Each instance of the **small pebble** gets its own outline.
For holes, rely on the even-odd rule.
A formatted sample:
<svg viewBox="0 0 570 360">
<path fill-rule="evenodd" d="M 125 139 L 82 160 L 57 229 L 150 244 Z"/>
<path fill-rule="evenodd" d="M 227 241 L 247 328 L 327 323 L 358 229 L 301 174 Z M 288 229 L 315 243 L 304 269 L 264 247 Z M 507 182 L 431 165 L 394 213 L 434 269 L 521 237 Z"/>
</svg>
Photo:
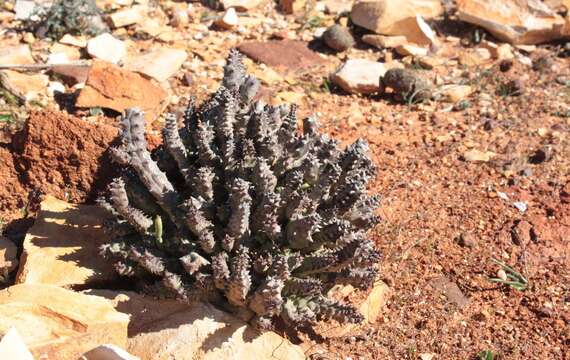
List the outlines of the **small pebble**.
<svg viewBox="0 0 570 360">
<path fill-rule="evenodd" d="M 516 208 L 522 213 L 526 212 L 528 208 L 527 204 L 523 202 L 514 202 L 513 205 Z"/>
<path fill-rule="evenodd" d="M 508 279 L 506 272 L 502 269 L 500 269 L 499 271 L 498 269 L 497 276 L 498 278 L 504 281 L 507 281 Z"/>
</svg>

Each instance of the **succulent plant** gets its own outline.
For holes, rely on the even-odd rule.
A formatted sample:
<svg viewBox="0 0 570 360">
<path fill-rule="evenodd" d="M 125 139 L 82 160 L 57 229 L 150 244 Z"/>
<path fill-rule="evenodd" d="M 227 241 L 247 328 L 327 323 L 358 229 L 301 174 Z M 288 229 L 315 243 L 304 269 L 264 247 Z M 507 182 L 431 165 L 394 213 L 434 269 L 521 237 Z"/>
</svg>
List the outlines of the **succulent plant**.
<svg viewBox="0 0 570 360">
<path fill-rule="evenodd" d="M 232 49 L 225 67 L 222 86 L 199 108 L 191 101 L 184 115 L 181 129 L 175 116 L 167 114 L 162 147 L 150 153 L 145 142 L 143 113 L 136 109 L 127 110 L 122 120 L 121 145 L 111 149 L 111 156 L 125 171 L 110 184 L 107 195 L 98 202 L 115 216 L 105 225 L 111 241 L 101 248 L 102 255 L 113 260 L 117 273 L 134 278 L 148 290 L 173 296 L 183 301 L 210 301 L 222 306 L 262 329 L 272 329 L 276 323 L 302 330 L 320 320 L 333 319 L 341 323 L 362 321 L 363 317 L 354 307 L 328 299 L 325 293 L 336 284 L 351 284 L 359 288 L 369 288 L 375 280 L 380 255 L 365 232 L 378 222 L 373 212 L 379 202 L 378 196 L 367 196 L 366 184 L 376 171 L 367 154 L 369 146 L 361 139 L 341 151 L 336 141 L 318 132 L 316 119 L 312 117 L 304 119 L 302 131 L 298 131 L 296 107 L 287 105 L 270 106 L 254 99 L 260 86 L 258 79 L 247 75 L 239 53 Z"/>
<path fill-rule="evenodd" d="M 37 6 L 32 17 L 25 22 L 24 27 L 32 31 L 40 38 L 48 37 L 57 40 L 67 33 L 75 35 L 96 35 L 108 30 L 106 25 L 101 18 L 101 13 L 94 0 L 55 0 L 52 5 L 46 8 L 41 6 Z"/>
</svg>

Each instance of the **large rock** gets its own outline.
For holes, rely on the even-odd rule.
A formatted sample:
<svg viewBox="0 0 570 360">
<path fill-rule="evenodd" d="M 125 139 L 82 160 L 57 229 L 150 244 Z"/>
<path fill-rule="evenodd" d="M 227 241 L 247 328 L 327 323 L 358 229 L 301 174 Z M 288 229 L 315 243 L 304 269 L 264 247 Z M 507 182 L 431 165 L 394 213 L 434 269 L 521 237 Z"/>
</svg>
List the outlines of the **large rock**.
<svg viewBox="0 0 570 360">
<path fill-rule="evenodd" d="M 164 108 L 168 93 L 160 87 L 154 84 L 149 80 L 136 73 L 125 70 L 106 62 L 99 61 L 95 61 L 91 69 L 85 86 L 82 90 L 77 100 L 76 106 L 81 107 L 98 107 L 109 108 L 119 112 L 131 107 L 140 107 L 145 113 L 145 117 L 148 121 L 156 119 Z"/>
<path fill-rule="evenodd" d="M 430 44 L 431 40 L 422 30 L 418 24 L 416 16 L 419 15 L 427 19 L 442 15 L 444 10 L 440 0 L 363 0 L 354 4 L 350 16 L 353 23 L 379 34 L 388 35 L 401 35 L 406 36 L 407 40 L 414 43 L 424 45 Z"/>
<path fill-rule="evenodd" d="M 76 360 L 82 354 L 101 344 L 111 344 L 121 347 L 125 347 L 127 339 L 128 315 L 116 311 L 108 300 L 100 297 L 87 295 L 64 289 L 56 286 L 33 284 L 14 285 L 0 292 L 0 336 L 4 335 L 10 328 L 15 327 L 36 359 Z"/>
<path fill-rule="evenodd" d="M 393 66 L 386 67 L 386 64 L 364 59 L 351 59 L 353 60 L 348 60 L 331 76 L 331 80 L 346 91 L 350 93 L 370 94 L 378 92 L 380 88 L 380 77 L 384 75 L 387 70 Z"/>
<path fill-rule="evenodd" d="M 208 304 L 200 303 L 185 305 L 173 300 L 155 300 L 131 292 L 121 293 L 105 290 L 89 290 L 90 294 L 104 296 L 112 300 L 118 310 L 131 315 L 127 351 L 143 360 L 165 360 L 170 359 L 185 360 L 206 359 L 219 360 L 242 359 L 285 359 L 290 360 L 305 359 L 302 349 L 273 332 L 258 334 L 244 322 L 227 313 L 219 310 Z"/>
<path fill-rule="evenodd" d="M 565 36 L 565 20 L 553 10 L 539 0 L 505 0 L 501 1 L 487 0 L 457 0 L 457 15 L 460 20 L 483 27 L 499 39 L 514 44 L 536 44 L 554 40 Z"/>
<path fill-rule="evenodd" d="M 23 251 L 20 261 L 20 266 L 16 278 L 16 283 L 23 284 L 47 284 L 65 287 L 77 286 L 82 287 L 88 284 L 98 284 L 115 279 L 116 275 L 113 268 L 98 253 L 98 247 L 108 240 L 101 227 L 102 222 L 108 217 L 105 211 L 97 206 L 89 205 L 73 205 L 48 196 L 41 204 L 41 210 L 35 222 L 26 235 L 23 246 Z"/>
<path fill-rule="evenodd" d="M 161 48 L 136 57 L 126 63 L 125 66 L 129 69 L 153 78 L 160 82 L 165 81 L 177 72 L 187 58 L 187 54 L 185 50 L 175 49 Z"/>
</svg>

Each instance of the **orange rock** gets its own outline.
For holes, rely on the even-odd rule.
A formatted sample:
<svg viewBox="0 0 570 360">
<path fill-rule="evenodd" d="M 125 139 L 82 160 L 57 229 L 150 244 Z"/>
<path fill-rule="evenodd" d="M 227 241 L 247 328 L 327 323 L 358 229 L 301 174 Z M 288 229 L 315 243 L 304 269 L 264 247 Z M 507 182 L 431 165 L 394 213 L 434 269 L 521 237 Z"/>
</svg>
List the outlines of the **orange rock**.
<svg viewBox="0 0 570 360">
<path fill-rule="evenodd" d="M 105 62 L 96 60 L 90 70 L 86 84 L 82 90 L 77 100 L 76 106 L 81 107 L 98 107 L 109 108 L 119 112 L 131 107 L 138 107 L 145 111 L 147 121 L 151 121 L 157 118 L 166 105 L 166 100 L 168 95 L 166 91 L 149 80 L 136 73 L 124 70 L 112 64 Z"/>
<path fill-rule="evenodd" d="M 100 225 L 108 215 L 100 207 L 89 205 L 73 205 L 59 200 L 48 195 L 41 205 L 41 210 L 35 222 L 26 235 L 23 246 L 24 250 L 20 259 L 20 266 L 16 278 L 16 284 L 46 284 L 67 287 L 112 280 L 116 278 L 114 269 L 98 253 L 98 246 L 108 241 Z"/>
<path fill-rule="evenodd" d="M 13 286 L 4 290 L 0 291 L 0 336 L 6 334 L 10 328 L 16 328 L 35 359 L 75 360 L 84 353 L 101 344 L 111 344 L 121 347 L 125 347 L 127 338 L 128 316 L 115 310 L 108 300 L 95 296 L 91 296 L 64 289 L 56 286 L 35 284 L 23 284 Z"/>
</svg>

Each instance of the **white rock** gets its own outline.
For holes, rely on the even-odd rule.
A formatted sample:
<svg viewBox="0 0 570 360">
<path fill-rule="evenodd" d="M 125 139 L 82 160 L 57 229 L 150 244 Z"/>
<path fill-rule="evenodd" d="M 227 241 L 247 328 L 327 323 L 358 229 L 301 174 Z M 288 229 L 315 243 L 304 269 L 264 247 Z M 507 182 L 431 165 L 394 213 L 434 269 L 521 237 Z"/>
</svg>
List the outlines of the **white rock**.
<svg viewBox="0 0 570 360">
<path fill-rule="evenodd" d="M 110 344 L 106 344 L 97 347 L 87 352 L 82 356 L 81 360 L 139 360 L 139 358 L 130 354 L 126 351 L 114 345 Z"/>
<path fill-rule="evenodd" d="M 64 85 L 60 82 L 55 81 L 51 81 L 48 86 L 47 91 L 50 96 L 52 96 L 57 92 L 61 93 L 65 93 L 66 91 L 65 85 Z"/>
<path fill-rule="evenodd" d="M 184 50 L 163 48 L 161 49 L 155 50 L 132 59 L 126 62 L 125 67 L 129 69 L 143 74 L 153 78 L 161 82 L 166 80 L 176 73 L 187 59 L 187 54 Z"/>
<path fill-rule="evenodd" d="M 217 25 L 225 29 L 231 29 L 238 26 L 239 22 L 239 19 L 236 10 L 232 7 L 227 10 L 221 18 L 216 21 L 216 25 Z"/>
<path fill-rule="evenodd" d="M 383 63 L 362 59 L 353 59 L 351 60 L 347 60 L 341 67 L 341 68 L 332 75 L 331 80 L 349 93 L 354 93 L 369 94 L 379 91 L 379 78 L 384 75 L 387 70 Z"/>
<path fill-rule="evenodd" d="M 65 64 L 70 62 L 70 60 L 67 55 L 67 54 L 59 52 L 57 53 L 53 53 L 48 56 L 47 63 L 50 64 Z"/>
<path fill-rule="evenodd" d="M 25 344 L 24 341 L 16 329 L 17 328 L 12 327 L 5 334 L 0 341 L 0 359 L 4 359 L 9 360 L 9 359 L 20 360 L 35 360 Z"/>
<path fill-rule="evenodd" d="M 33 14 L 36 7 L 36 2 L 32 0 L 17 0 L 14 6 L 15 18 L 15 20 L 26 20 L 31 18 Z"/>
<path fill-rule="evenodd" d="M 105 33 L 89 40 L 87 46 L 87 50 L 88 54 L 95 58 L 110 62 L 115 64 L 119 62 L 126 54 L 126 46 L 124 42 L 120 40 L 115 38 L 109 33 Z"/>
</svg>

